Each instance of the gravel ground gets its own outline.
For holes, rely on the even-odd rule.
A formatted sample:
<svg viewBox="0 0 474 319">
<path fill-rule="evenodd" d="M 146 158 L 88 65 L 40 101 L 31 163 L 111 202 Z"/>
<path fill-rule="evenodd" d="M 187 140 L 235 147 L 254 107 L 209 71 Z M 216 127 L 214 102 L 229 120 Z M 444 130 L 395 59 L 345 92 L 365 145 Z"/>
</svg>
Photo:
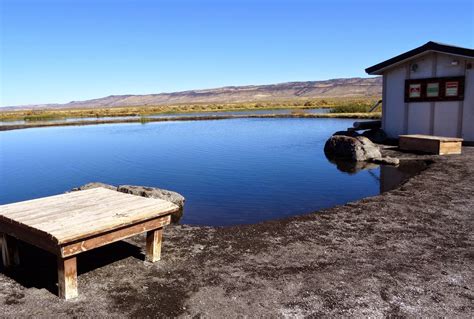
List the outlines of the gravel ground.
<svg viewBox="0 0 474 319">
<path fill-rule="evenodd" d="M 144 237 L 140 236 L 83 254 L 78 257 L 80 297 L 71 301 L 62 301 L 55 296 L 55 257 L 29 246 L 22 247 L 22 266 L 11 272 L 0 272 L 0 317 L 176 317 L 341 317 L 473 317 L 473 274 L 474 148 L 464 148 L 461 156 L 434 157 L 400 154 L 395 151 L 385 151 L 386 154 L 435 161 L 428 168 L 397 189 L 380 195 L 306 215 L 247 226 L 215 228 L 210 227 L 172 226 L 166 228 L 161 262 L 149 265 L 143 261 Z"/>
</svg>

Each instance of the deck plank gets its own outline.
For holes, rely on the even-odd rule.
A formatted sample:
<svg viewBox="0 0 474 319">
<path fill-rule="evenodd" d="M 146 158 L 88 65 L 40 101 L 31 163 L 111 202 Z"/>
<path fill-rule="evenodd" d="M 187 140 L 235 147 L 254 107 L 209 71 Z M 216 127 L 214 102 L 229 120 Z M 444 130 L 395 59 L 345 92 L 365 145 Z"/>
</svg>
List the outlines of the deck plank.
<svg viewBox="0 0 474 319">
<path fill-rule="evenodd" d="M 88 218 L 99 215 L 104 212 L 117 209 L 130 208 L 137 200 L 126 197 L 120 197 L 114 200 L 112 204 L 110 202 L 107 198 L 101 197 L 99 202 L 89 202 L 85 204 L 77 206 L 68 204 L 68 213 L 66 216 L 63 212 L 64 208 L 57 210 L 52 210 L 50 214 L 44 214 L 40 216 L 36 215 L 32 217 L 27 217 L 17 218 L 16 220 L 23 222 L 33 223 L 38 225 L 43 223 L 47 224 L 49 222 L 60 223 L 62 219 L 68 219 L 74 216 L 80 217 L 83 216 L 88 216 Z M 138 202 L 143 203 L 139 197 Z M 84 212 L 86 211 L 90 211 L 86 214 Z M 122 204 L 126 203 L 126 205 Z"/>
<path fill-rule="evenodd" d="M 78 211 L 89 208 L 99 208 L 103 206 L 100 204 L 87 202 L 87 198 L 82 197 L 80 202 L 70 201 L 65 201 L 61 203 L 56 202 L 51 204 L 47 206 L 39 206 L 35 208 L 24 211 L 20 214 L 15 214 L 15 220 L 22 222 L 35 223 L 39 223 L 44 220 L 50 220 L 53 218 L 60 218 L 64 216 L 63 212 L 66 206 L 69 213 L 72 214 Z M 98 200 L 102 201 L 107 199 L 107 196 L 102 196 L 98 195 Z M 126 201 L 128 199 L 122 199 L 117 202 Z"/>
</svg>

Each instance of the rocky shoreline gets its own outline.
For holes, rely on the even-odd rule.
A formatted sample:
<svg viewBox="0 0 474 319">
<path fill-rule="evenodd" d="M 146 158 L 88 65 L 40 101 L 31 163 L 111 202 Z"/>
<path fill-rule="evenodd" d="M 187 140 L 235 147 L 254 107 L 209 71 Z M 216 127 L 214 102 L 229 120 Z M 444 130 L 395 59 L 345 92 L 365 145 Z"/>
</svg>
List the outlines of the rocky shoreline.
<svg viewBox="0 0 474 319">
<path fill-rule="evenodd" d="M 306 215 L 245 226 L 223 227 L 198 227 L 179 225 L 166 227 L 161 262 L 154 264 L 143 263 L 143 238 L 139 237 L 94 250 L 81 256 L 79 274 L 80 298 L 69 302 L 61 301 L 52 293 L 55 289 L 55 258 L 32 247 L 25 247 L 24 266 L 10 273 L 0 273 L 0 316 L 5 317 L 197 317 L 325 317 L 446 317 L 469 318 L 473 312 L 473 258 L 472 249 L 474 242 L 474 148 L 464 147 L 462 155 L 441 157 L 415 155 L 390 149 L 381 150 L 383 155 L 408 160 L 433 161 L 429 167 L 397 189 L 372 197 Z"/>
</svg>

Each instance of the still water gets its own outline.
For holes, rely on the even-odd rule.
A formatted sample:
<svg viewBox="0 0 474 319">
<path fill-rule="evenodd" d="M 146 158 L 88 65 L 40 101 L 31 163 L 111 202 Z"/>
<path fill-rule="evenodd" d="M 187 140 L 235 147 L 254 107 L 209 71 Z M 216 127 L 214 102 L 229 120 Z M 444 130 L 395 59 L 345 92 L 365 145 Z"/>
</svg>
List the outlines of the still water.
<svg viewBox="0 0 474 319">
<path fill-rule="evenodd" d="M 76 186 L 96 181 L 117 185 L 125 184 L 153 186 L 176 191 L 187 197 L 182 223 L 205 225 L 226 225 L 251 223 L 305 213 L 378 194 L 380 190 L 380 166 L 373 166 L 355 173 L 343 172 L 327 160 L 323 152 L 324 143 L 333 132 L 344 129 L 352 125 L 353 120 L 339 119 L 234 119 L 213 121 L 171 122 L 96 125 L 90 126 L 37 128 L 0 132 L 0 204 L 8 203 L 62 193 Z"/>
</svg>

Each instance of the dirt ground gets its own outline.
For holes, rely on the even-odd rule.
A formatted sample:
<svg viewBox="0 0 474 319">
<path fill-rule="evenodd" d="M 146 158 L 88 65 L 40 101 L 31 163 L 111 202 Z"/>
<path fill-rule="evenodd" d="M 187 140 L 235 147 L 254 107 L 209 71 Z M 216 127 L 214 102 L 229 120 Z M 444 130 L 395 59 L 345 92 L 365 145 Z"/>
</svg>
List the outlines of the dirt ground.
<svg viewBox="0 0 474 319">
<path fill-rule="evenodd" d="M 153 265 L 143 262 L 144 237 L 140 236 L 83 254 L 78 257 L 80 297 L 71 301 L 62 301 L 55 296 L 56 289 L 55 257 L 29 246 L 22 247 L 22 265 L 13 271 L 0 273 L 0 317 L 177 317 L 393 317 L 473 317 L 473 292 L 474 148 L 464 148 L 461 156 L 433 157 L 435 163 L 396 190 L 348 204 L 301 216 L 253 225 L 217 228 L 208 227 L 172 226 L 166 228 L 161 261 Z M 424 158 L 403 153 L 402 157 Z M 391 155 L 400 155 L 391 150 Z"/>
</svg>

